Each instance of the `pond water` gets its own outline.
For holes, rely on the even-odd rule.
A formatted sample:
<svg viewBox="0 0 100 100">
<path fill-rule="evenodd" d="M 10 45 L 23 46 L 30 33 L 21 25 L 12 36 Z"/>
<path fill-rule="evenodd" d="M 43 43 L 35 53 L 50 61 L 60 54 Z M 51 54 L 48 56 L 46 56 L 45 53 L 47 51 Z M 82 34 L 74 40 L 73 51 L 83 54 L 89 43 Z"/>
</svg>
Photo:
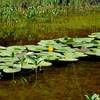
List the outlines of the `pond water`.
<svg viewBox="0 0 100 100">
<path fill-rule="evenodd" d="M 38 72 L 37 76 L 37 80 L 35 79 L 35 75 L 33 74 L 30 75 L 25 77 L 27 80 L 27 82 L 22 83 L 21 79 L 17 79 L 16 77 L 16 83 L 11 80 L 0 80 L 0 100 L 85 100 L 85 99 L 84 95 L 89 94 L 89 95 L 95 93 L 100 93 L 100 58 L 90 57 L 86 58 L 83 58 L 76 62 L 58 62 L 56 63 L 54 62 L 53 66 L 46 68 L 42 68 L 45 69 L 41 72 Z"/>
<path fill-rule="evenodd" d="M 100 57 L 91 56 L 91 57 L 80 58 L 80 60 L 75 62 L 53 62 L 53 64 L 51 67 L 43 68 L 42 71 L 38 72 L 37 75 L 33 72 L 34 73 L 27 73 L 19 74 L 20 76 L 15 77 L 15 80 L 11 79 L 13 78 L 13 75 L 9 75 L 10 79 L 8 79 L 8 76 L 3 79 L 0 80 L 0 100 L 28 100 L 26 99 L 33 100 L 85 100 L 85 94 L 90 95 L 95 93 L 100 94 Z M 87 36 L 87 32 L 82 32 L 85 34 L 80 34 L 79 33 L 80 37 Z M 74 37 L 74 33 L 70 34 L 70 35 Z"/>
</svg>

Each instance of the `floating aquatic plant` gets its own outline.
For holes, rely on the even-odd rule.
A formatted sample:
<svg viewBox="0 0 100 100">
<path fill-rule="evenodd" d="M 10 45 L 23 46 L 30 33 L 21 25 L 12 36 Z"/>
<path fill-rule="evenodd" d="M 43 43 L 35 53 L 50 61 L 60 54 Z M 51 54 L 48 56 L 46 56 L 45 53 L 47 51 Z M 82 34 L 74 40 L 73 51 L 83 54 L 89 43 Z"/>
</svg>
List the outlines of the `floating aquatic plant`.
<svg viewBox="0 0 100 100">
<path fill-rule="evenodd" d="M 87 100 L 100 100 L 100 98 L 99 94 L 94 94 L 92 95 L 88 96 L 90 95 L 85 95 L 86 99 Z"/>
<path fill-rule="evenodd" d="M 90 35 L 87 36 L 89 37 L 99 39 L 100 39 L 100 32 L 95 32 L 97 33 L 93 33 Z"/>
<path fill-rule="evenodd" d="M 48 61 L 52 61 L 56 60 L 63 61 L 78 61 L 78 58 L 81 57 L 85 57 L 89 55 L 91 55 L 100 56 L 100 40 L 94 37 L 90 37 L 92 36 L 85 38 L 75 38 L 67 37 L 61 38 L 50 40 L 42 40 L 36 45 L 32 45 L 16 46 L 12 46 L 6 47 L 0 46 L 0 71 L 2 71 L 6 73 L 13 73 L 20 72 L 22 68 L 23 69 L 28 70 L 28 69 L 32 70 L 36 70 L 37 72 L 37 68 L 40 67 L 51 66 L 52 64 L 52 63 Z M 100 33 L 92 33 L 91 35 L 99 36 L 100 34 Z"/>
</svg>

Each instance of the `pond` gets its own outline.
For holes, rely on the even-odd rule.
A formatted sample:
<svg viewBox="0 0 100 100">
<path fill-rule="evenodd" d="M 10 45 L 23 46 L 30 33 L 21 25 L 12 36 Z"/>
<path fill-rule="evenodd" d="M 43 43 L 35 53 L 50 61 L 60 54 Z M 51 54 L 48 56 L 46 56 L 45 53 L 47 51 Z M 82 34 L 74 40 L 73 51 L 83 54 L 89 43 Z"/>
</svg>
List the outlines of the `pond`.
<svg viewBox="0 0 100 100">
<path fill-rule="evenodd" d="M 25 83 L 24 83 L 20 80 L 16 80 L 16 83 L 14 83 L 10 80 L 0 80 L 0 100 L 28 100 L 26 99 L 33 100 L 77 100 L 85 100 L 85 99 L 84 95 L 89 94 L 96 93 L 100 93 L 100 67 L 100 58 L 93 59 L 89 58 L 85 58 L 87 59 L 81 59 L 80 61 L 71 63 L 64 63 L 66 62 L 55 64 L 54 62 L 54 66 L 49 67 L 44 69 L 44 71 L 40 73 L 38 73 L 37 77 L 37 81 L 33 76 L 29 75 L 31 76 L 27 78 L 29 80 Z"/>
<path fill-rule="evenodd" d="M 79 58 L 79 60 L 74 62 L 70 62 L 58 61 L 57 62 L 53 61 L 52 64 L 53 62 L 52 66 L 44 68 L 41 69 L 43 70 L 39 70 L 38 73 L 34 74 L 34 72 L 32 73 L 29 72 L 21 74 L 20 77 L 15 76 L 15 80 L 12 80 L 13 76 L 14 75 L 9 76 L 9 80 L 8 77 L 8 76 L 3 79 L 0 80 L 0 99 L 3 100 L 28 100 L 26 99 L 33 100 L 85 100 L 85 95 L 88 95 L 96 93 L 100 94 L 100 81 L 99 83 L 100 75 L 100 57 L 92 56 L 86 56 L 88 57 Z"/>
</svg>

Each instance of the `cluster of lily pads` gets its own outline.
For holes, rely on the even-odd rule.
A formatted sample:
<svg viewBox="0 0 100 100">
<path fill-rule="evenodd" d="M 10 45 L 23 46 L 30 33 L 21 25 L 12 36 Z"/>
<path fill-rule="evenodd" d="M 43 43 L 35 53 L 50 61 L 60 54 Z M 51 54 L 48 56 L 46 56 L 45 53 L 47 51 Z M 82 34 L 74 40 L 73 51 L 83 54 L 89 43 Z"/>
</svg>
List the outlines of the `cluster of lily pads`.
<svg viewBox="0 0 100 100">
<path fill-rule="evenodd" d="M 98 33 L 93 33 L 87 37 L 79 38 L 75 38 L 67 37 L 61 38 L 50 40 L 42 40 L 35 45 L 30 45 L 16 46 L 12 46 L 6 47 L 0 46 L 0 71 L 6 73 L 14 73 L 19 72 L 23 69 L 28 70 L 26 69 L 31 69 L 33 70 L 38 68 L 39 67 L 51 66 L 53 64 L 50 62 L 55 61 L 76 61 L 80 60 L 77 58 L 81 57 L 85 57 L 89 55 L 91 55 L 100 56 L 100 32 L 96 32 Z"/>
</svg>

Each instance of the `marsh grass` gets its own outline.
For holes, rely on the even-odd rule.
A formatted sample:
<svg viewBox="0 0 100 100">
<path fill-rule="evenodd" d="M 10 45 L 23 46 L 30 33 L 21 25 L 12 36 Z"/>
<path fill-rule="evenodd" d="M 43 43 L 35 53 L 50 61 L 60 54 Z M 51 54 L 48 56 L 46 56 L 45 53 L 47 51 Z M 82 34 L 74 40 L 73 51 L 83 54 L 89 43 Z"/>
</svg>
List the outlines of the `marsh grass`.
<svg viewBox="0 0 100 100">
<path fill-rule="evenodd" d="M 25 1 L 27 3 L 24 4 L 23 3 L 24 1 L 23 1 L 21 0 L 16 1 L 12 0 L 8 0 L 8 2 L 4 1 L 2 1 L 0 7 L 2 8 L 7 6 L 13 8 L 14 11 L 16 11 L 16 19 L 14 20 L 11 19 L 7 21 L 2 21 L 2 19 L 1 18 L 0 27 L 0 39 L 3 40 L 3 44 L 1 40 L 1 45 L 5 45 L 22 44 L 30 44 L 35 43 L 41 39 L 50 39 L 55 38 L 62 37 L 66 35 L 71 35 L 71 33 L 75 33 L 73 35 L 77 37 L 81 30 L 82 31 L 87 31 L 87 30 L 91 32 L 99 31 L 100 29 L 100 21 L 99 7 L 95 7 L 98 5 L 96 3 L 95 6 L 91 6 L 86 7 L 84 6 L 78 7 L 78 5 L 75 9 L 74 4 L 75 6 L 81 3 L 80 0 L 76 0 L 77 2 L 76 4 L 75 1 L 71 0 L 68 1 L 70 1 L 68 5 L 59 5 L 54 3 L 53 0 L 51 0 L 51 5 L 49 1 L 48 3 L 44 0 L 40 2 L 40 0 L 37 2 L 31 0 L 27 1 Z M 12 19 L 14 15 L 8 15 L 7 14 L 8 18 L 10 18 L 10 16 L 12 16 Z M 22 5 L 25 5 L 26 4 L 26 7 L 23 8 Z M 30 10 L 29 9 L 30 7 L 34 7 Z M 56 0 L 57 3 L 60 0 Z M 46 3 L 47 3 L 47 5 L 43 5 Z M 87 0 L 88 2 L 89 5 L 89 1 Z M 34 8 L 35 6 L 35 10 Z M 34 11 L 34 15 L 33 13 Z M 78 35 L 77 33 L 78 31 Z M 27 15 L 28 14 L 30 15 Z"/>
</svg>

